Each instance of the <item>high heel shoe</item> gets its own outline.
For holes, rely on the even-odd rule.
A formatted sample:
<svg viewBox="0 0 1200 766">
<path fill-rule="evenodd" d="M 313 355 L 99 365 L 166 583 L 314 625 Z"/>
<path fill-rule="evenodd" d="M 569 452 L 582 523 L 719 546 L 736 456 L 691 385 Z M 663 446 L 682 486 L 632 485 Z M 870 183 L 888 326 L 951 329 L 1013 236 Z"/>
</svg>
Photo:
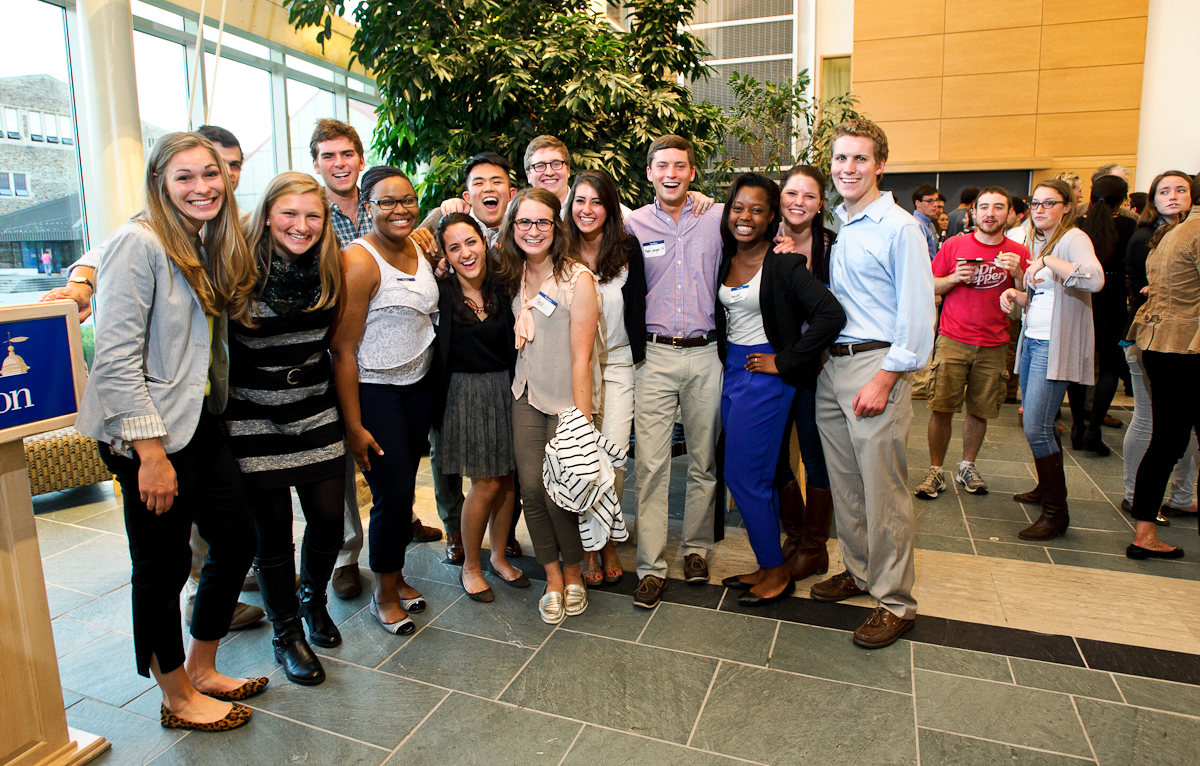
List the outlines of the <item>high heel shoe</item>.
<svg viewBox="0 0 1200 766">
<path fill-rule="evenodd" d="M 382 627 L 388 632 L 395 635 L 409 635 L 415 631 L 415 624 L 411 617 L 407 617 L 402 620 L 390 623 L 386 622 L 380 617 L 374 595 L 369 605 L 369 611 L 377 620 Z"/>
</svg>

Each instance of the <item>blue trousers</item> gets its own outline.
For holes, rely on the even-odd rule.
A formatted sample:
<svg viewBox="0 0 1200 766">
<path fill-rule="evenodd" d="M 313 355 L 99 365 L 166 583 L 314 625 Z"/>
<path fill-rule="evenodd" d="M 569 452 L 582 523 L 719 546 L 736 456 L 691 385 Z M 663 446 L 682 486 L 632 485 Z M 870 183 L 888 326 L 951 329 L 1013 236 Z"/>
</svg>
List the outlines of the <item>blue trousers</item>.
<svg viewBox="0 0 1200 766">
<path fill-rule="evenodd" d="M 1046 380 L 1050 342 L 1026 337 L 1022 339 L 1019 377 L 1023 414 L 1024 432 L 1035 458 L 1047 457 L 1060 450 L 1055 436 L 1056 428 L 1054 419 L 1061 405 L 1068 386 L 1068 381 Z"/>
<path fill-rule="evenodd" d="M 784 562 L 780 540 L 778 510 L 778 495 L 774 482 L 780 445 L 796 391 L 776 375 L 749 372 L 745 368 L 747 357 L 753 353 L 775 353 L 769 344 L 742 346 L 729 344 L 725 366 L 721 406 L 722 423 L 725 436 L 725 480 L 745 523 L 749 539 L 760 567 L 767 568 L 781 566 Z"/>
</svg>

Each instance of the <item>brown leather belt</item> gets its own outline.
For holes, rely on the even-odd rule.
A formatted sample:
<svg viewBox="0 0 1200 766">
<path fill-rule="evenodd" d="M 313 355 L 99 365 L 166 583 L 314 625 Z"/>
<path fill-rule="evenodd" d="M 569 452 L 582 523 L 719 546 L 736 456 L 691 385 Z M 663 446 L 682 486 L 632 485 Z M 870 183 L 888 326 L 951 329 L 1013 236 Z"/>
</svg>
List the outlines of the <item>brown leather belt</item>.
<svg viewBox="0 0 1200 766">
<path fill-rule="evenodd" d="M 715 341 L 715 333 L 708 334 L 714 337 L 680 338 L 659 335 L 648 332 L 646 336 L 648 341 L 661 344 L 669 345 L 675 348 L 689 348 L 704 347 Z"/>
<path fill-rule="evenodd" d="M 831 356 L 850 356 L 868 351 L 887 348 L 891 346 L 890 342 L 880 341 L 869 341 L 857 344 L 835 344 L 829 348 L 829 352 Z"/>
</svg>

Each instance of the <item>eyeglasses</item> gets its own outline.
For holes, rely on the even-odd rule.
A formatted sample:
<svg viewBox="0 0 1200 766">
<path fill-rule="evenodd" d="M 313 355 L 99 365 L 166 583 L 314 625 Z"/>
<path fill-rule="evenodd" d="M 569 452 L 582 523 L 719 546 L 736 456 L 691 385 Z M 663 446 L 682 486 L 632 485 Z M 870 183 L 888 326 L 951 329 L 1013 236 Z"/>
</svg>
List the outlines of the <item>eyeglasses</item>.
<svg viewBox="0 0 1200 766">
<path fill-rule="evenodd" d="M 406 208 L 418 208 L 418 202 L 416 198 L 412 196 L 396 199 L 380 199 L 378 200 L 372 199 L 368 201 L 376 205 L 381 209 L 385 211 L 393 210 L 398 204 Z"/>
<path fill-rule="evenodd" d="M 537 230 L 541 232 L 548 232 L 553 228 L 554 222 L 550 220 L 544 219 L 533 220 L 527 219 L 518 219 L 514 222 L 517 229 L 523 231 L 529 231 L 531 227 L 536 226 Z"/>
<path fill-rule="evenodd" d="M 1058 200 L 1047 200 L 1043 201 L 1031 201 L 1026 204 L 1031 209 L 1037 209 L 1042 208 L 1047 210 L 1051 210 L 1058 205 L 1065 205 L 1065 202 Z"/>
<path fill-rule="evenodd" d="M 562 169 L 566 163 L 560 160 L 555 160 L 548 162 L 540 162 L 532 164 L 530 167 L 534 172 L 540 173 L 545 171 L 548 167 L 553 170 L 557 171 Z"/>
</svg>

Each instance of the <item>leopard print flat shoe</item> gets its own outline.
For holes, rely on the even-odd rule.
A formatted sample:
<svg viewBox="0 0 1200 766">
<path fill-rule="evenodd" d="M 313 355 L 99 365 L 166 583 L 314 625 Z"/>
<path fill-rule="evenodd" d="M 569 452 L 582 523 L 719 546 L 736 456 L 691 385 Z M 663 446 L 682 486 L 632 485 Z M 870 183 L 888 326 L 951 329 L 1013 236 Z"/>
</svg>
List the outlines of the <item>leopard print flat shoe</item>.
<svg viewBox="0 0 1200 766">
<path fill-rule="evenodd" d="M 222 692 L 216 691 L 201 692 L 205 695 L 223 701 L 240 701 L 246 699 L 259 693 L 267 686 L 269 679 L 265 677 L 250 678 L 246 683 L 234 690 Z"/>
<path fill-rule="evenodd" d="M 183 729 L 210 732 L 220 732 L 232 730 L 246 724 L 250 719 L 252 712 L 249 707 L 234 702 L 232 709 L 225 717 L 217 721 L 206 723 L 200 723 L 184 720 L 170 712 L 164 705 L 160 707 L 160 721 L 162 728 Z"/>
</svg>

